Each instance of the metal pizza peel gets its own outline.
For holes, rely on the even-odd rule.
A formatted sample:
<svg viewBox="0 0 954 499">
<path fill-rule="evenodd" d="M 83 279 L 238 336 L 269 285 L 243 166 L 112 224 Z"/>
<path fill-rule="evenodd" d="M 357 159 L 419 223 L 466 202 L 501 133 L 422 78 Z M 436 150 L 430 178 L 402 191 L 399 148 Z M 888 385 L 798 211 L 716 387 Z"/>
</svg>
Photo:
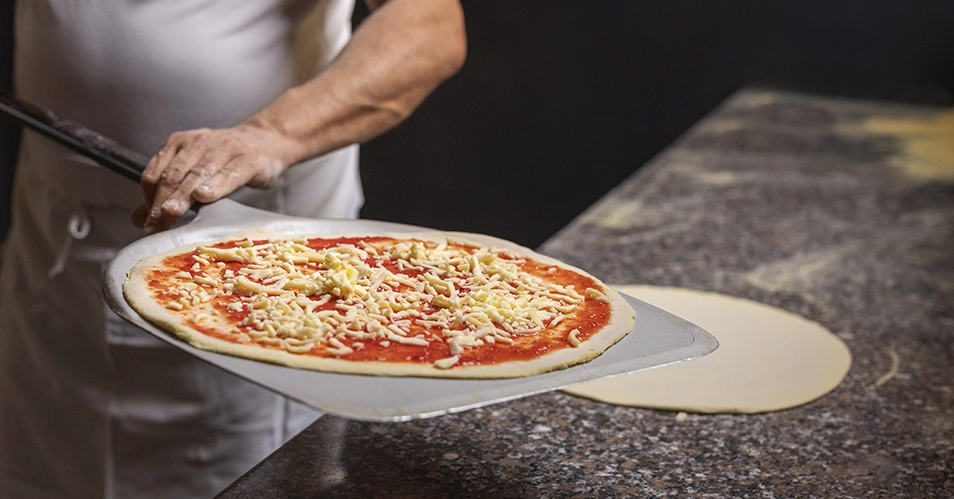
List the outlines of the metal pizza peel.
<svg viewBox="0 0 954 499">
<path fill-rule="evenodd" d="M 287 216 L 248 207 L 227 199 L 197 207 L 195 218 L 185 225 L 140 239 L 119 251 L 103 272 L 103 288 L 106 301 L 117 314 L 162 340 L 199 358 L 269 389 L 329 413 L 352 419 L 372 421 L 403 421 L 452 413 L 567 387 L 575 384 L 661 366 L 700 357 L 713 351 L 719 346 L 715 338 L 698 326 L 629 296 L 623 296 L 636 311 L 635 325 L 627 336 L 592 361 L 562 370 L 520 378 L 480 380 L 376 376 L 332 373 L 291 368 L 198 349 L 148 322 L 132 309 L 123 297 L 122 286 L 128 271 L 142 258 L 190 244 L 217 239 L 247 228 L 259 227 L 289 234 L 394 233 L 431 230 L 415 226 L 368 220 L 311 219 Z M 50 112 L 5 95 L 0 95 L 0 112 L 127 177 L 138 181 L 147 159 L 80 125 L 59 118 Z"/>
</svg>

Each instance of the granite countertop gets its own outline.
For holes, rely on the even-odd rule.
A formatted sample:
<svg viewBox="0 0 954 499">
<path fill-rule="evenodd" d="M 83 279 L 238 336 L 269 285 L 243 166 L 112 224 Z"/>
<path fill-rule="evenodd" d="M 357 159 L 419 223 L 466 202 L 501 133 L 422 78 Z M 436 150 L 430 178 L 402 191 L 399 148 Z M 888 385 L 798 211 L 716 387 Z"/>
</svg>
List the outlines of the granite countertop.
<svg viewBox="0 0 954 499">
<path fill-rule="evenodd" d="M 228 488 L 220 498 L 401 497 L 575 498 L 685 496 L 719 498 L 954 497 L 954 113 L 940 109 L 752 90 L 738 92 L 669 148 L 542 246 L 541 251 L 583 268 L 610 283 L 639 283 L 713 291 L 765 302 L 820 322 L 847 342 L 854 362 L 844 382 L 831 394 L 799 408 L 759 415 L 691 414 L 685 420 L 670 412 L 610 406 L 556 392 L 433 419 L 401 423 L 366 423 L 325 416 Z"/>
</svg>

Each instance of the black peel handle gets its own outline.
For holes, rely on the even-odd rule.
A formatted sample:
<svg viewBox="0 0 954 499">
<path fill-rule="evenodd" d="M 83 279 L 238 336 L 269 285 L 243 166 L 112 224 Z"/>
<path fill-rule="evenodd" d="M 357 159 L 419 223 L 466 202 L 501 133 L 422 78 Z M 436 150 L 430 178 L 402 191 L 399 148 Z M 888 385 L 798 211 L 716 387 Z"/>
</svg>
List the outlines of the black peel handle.
<svg viewBox="0 0 954 499">
<path fill-rule="evenodd" d="M 143 155 L 128 149 L 109 139 L 75 122 L 61 118 L 49 110 L 33 105 L 6 93 L 0 91 L 0 113 L 29 128 L 67 147 L 94 160 L 103 166 L 138 183 L 149 159 Z"/>
</svg>

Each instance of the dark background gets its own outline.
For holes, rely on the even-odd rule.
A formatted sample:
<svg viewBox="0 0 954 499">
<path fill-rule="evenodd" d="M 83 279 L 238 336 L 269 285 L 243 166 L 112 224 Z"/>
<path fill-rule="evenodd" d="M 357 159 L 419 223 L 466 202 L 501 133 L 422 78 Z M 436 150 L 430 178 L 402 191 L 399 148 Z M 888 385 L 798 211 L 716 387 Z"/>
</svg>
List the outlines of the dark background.
<svg viewBox="0 0 954 499">
<path fill-rule="evenodd" d="M 469 43 L 468 59 L 461 73 L 437 90 L 410 119 L 393 131 L 363 146 L 361 164 L 367 201 L 361 217 L 441 228 L 489 233 L 535 247 L 658 152 L 736 89 L 752 85 L 833 95 L 949 106 L 954 95 L 954 2 L 948 0 L 719 2 L 674 1 L 654 2 L 556 0 L 547 2 L 464 1 Z M 5 206 L 4 186 L 9 182 L 13 133 L 5 123 L 0 131 L 0 206 Z M 0 11 L 0 48 L 6 60 L 0 67 L 0 84 L 9 85 L 10 0 L 0 0 L 5 11 Z M 362 4 L 354 13 L 357 24 L 367 15 Z"/>
</svg>

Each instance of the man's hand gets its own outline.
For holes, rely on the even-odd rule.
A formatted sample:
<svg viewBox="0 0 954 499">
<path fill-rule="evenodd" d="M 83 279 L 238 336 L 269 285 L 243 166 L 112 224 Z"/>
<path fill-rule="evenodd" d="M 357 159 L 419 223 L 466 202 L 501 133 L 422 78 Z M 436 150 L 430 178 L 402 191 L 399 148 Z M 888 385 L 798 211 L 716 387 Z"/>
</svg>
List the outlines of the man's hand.
<svg viewBox="0 0 954 499">
<path fill-rule="evenodd" d="M 146 202 L 133 213 L 133 222 L 152 233 L 167 229 L 196 202 L 209 203 L 226 196 L 241 186 L 264 187 L 271 186 L 288 166 L 287 141 L 276 132 L 246 123 L 231 128 L 223 129 L 202 129 L 178 132 L 171 135 L 148 164 L 141 181 Z"/>
</svg>

